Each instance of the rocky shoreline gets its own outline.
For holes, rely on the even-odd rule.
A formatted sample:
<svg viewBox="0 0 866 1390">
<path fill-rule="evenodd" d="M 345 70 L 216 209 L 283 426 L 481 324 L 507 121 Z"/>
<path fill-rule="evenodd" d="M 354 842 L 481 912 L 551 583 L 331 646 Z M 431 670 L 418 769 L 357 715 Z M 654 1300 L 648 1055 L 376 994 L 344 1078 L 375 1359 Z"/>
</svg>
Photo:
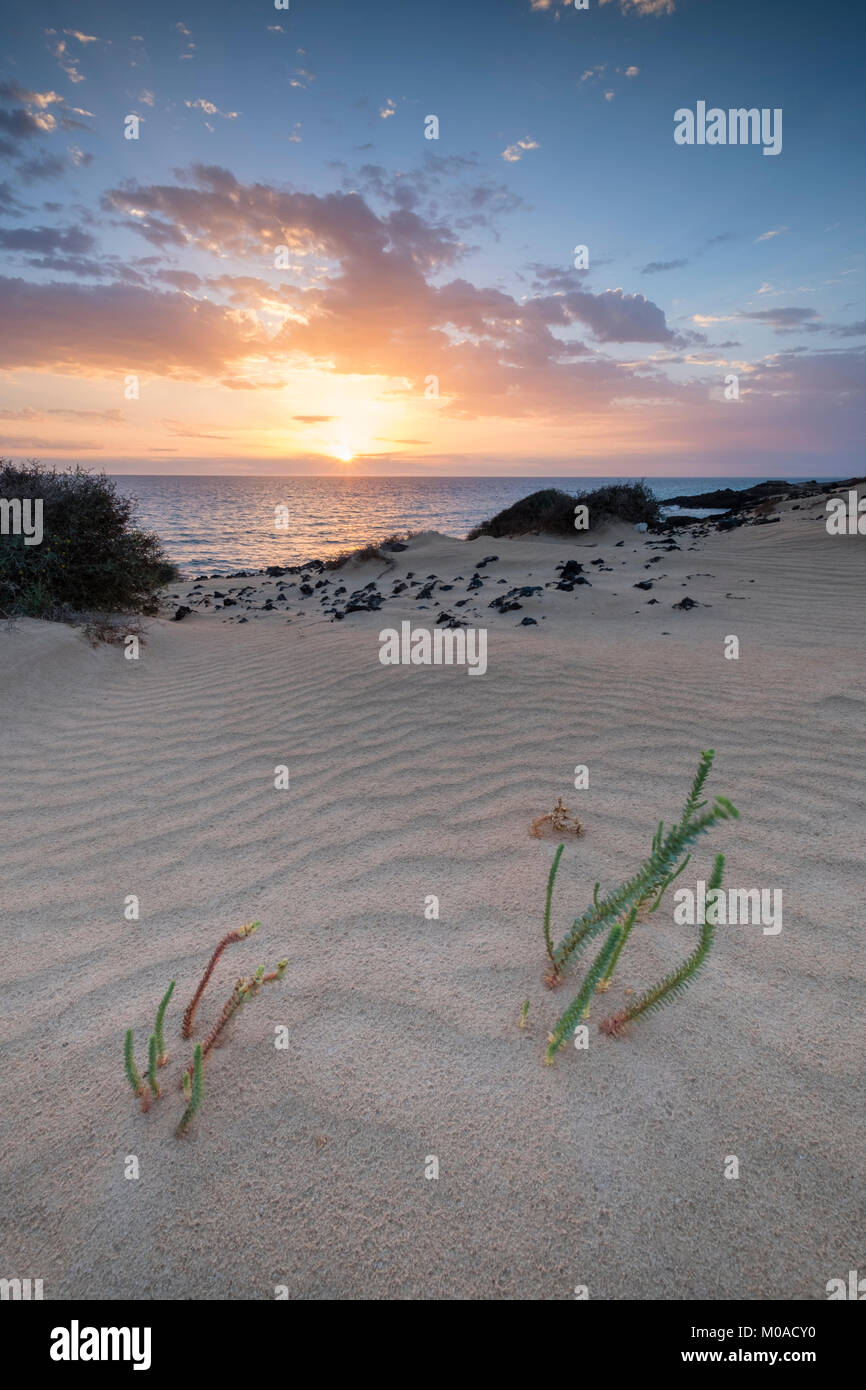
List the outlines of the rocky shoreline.
<svg viewBox="0 0 866 1390">
<path fill-rule="evenodd" d="M 866 486 L 866 477 L 835 481 L 812 480 L 791 483 L 784 480 L 768 480 L 748 488 L 740 489 L 727 488 L 699 494 L 683 495 L 665 499 L 663 506 L 690 506 L 702 508 L 724 508 L 731 514 L 749 510 L 761 502 L 799 500 L 820 494 Z"/>
</svg>

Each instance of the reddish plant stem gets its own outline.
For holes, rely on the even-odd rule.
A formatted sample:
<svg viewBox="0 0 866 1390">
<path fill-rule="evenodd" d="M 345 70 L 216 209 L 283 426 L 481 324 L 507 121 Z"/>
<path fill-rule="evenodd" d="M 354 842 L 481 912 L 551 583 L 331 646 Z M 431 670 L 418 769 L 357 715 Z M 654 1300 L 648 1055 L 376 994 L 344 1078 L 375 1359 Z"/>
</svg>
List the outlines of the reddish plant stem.
<svg viewBox="0 0 866 1390">
<path fill-rule="evenodd" d="M 252 933 L 259 924 L 255 922 L 234 930 L 226 934 L 218 944 L 210 960 L 193 997 L 184 1013 L 182 1027 L 182 1036 L 187 1039 L 191 1036 L 194 1017 L 198 1005 L 215 967 L 222 953 L 232 942 L 241 940 Z"/>
</svg>

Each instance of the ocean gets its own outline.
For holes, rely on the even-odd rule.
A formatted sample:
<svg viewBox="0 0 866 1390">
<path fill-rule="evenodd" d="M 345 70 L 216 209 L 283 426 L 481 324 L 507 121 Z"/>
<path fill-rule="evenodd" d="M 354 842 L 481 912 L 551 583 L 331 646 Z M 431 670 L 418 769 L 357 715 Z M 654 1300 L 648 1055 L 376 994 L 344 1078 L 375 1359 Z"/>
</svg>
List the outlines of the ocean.
<svg viewBox="0 0 866 1390">
<path fill-rule="evenodd" d="M 328 556 L 398 532 L 435 530 L 463 538 L 471 528 L 531 492 L 546 487 L 557 487 L 571 493 L 627 478 L 365 477 L 244 477 L 125 475 L 114 477 L 120 493 L 138 499 L 138 523 L 146 529 L 155 531 L 184 575 L 262 568 L 270 564 L 288 565 Z M 698 493 L 723 487 L 746 488 L 764 478 L 646 478 L 660 501 L 679 494 Z M 285 528 L 277 525 L 277 508 L 287 523 Z"/>
</svg>

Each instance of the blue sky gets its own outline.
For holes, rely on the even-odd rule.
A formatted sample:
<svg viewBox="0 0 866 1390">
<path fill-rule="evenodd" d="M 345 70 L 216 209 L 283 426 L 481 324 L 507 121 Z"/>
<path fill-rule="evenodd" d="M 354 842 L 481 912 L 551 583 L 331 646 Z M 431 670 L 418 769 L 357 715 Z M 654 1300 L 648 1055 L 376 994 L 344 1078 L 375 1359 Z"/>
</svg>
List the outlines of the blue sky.
<svg viewBox="0 0 866 1390">
<path fill-rule="evenodd" d="M 0 232 L 5 310 L 19 328 L 0 356 L 0 447 L 6 453 L 95 460 L 132 471 L 492 472 L 809 473 L 856 472 L 862 439 L 864 352 L 862 18 L 846 5 L 721 3 L 717 0 L 590 0 L 586 12 L 551 0 L 476 0 L 425 7 L 398 3 L 176 4 L 12 5 L 0 101 Z M 766 157 L 759 146 L 676 146 L 675 110 L 707 106 L 782 109 L 782 153 Z M 268 247 L 289 244 L 291 267 L 278 270 Z M 140 139 L 123 139 L 124 117 L 140 117 Z M 589 269 L 573 270 L 575 245 L 589 247 Z M 424 140 L 427 115 L 438 116 L 439 140 Z M 739 400 L 724 400 L 724 381 L 735 374 Z"/>
</svg>

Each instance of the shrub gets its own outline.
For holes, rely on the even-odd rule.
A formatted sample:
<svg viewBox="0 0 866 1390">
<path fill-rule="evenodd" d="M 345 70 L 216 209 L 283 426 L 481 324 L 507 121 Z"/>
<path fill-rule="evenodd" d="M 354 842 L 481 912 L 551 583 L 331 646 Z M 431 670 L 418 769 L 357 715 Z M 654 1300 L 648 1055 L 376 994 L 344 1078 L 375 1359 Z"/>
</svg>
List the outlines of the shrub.
<svg viewBox="0 0 866 1390">
<path fill-rule="evenodd" d="M 575 507 L 580 502 L 588 507 L 590 531 L 606 520 L 620 520 L 632 523 L 644 522 L 651 526 L 659 523 L 659 504 L 650 488 L 643 482 L 611 484 L 573 495 L 556 488 L 542 489 L 525 497 L 469 532 L 467 539 L 472 540 L 484 536 L 500 538 L 538 532 L 560 535 L 575 535 Z"/>
<path fill-rule="evenodd" d="M 0 610 L 7 615 L 63 618 L 77 612 L 155 612 L 158 590 L 180 576 L 166 555 L 159 537 L 136 527 L 136 501 L 118 495 L 115 484 L 104 474 L 94 475 L 78 467 L 63 473 L 32 460 L 20 465 L 0 458 L 0 499 L 42 499 L 43 537 L 40 544 L 26 546 L 24 535 L 0 535 Z"/>
</svg>

